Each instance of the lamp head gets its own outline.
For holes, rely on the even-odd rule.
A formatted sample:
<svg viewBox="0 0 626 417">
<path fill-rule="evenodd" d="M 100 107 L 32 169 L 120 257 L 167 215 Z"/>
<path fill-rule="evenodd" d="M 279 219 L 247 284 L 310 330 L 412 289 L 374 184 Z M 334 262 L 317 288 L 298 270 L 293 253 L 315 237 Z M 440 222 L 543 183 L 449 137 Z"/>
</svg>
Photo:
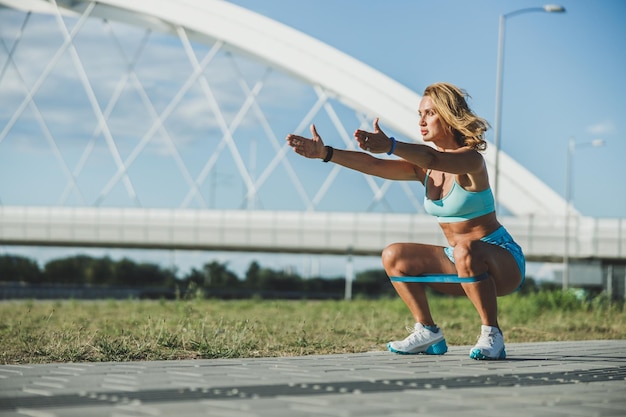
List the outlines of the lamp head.
<svg viewBox="0 0 626 417">
<path fill-rule="evenodd" d="M 563 13 L 566 11 L 565 8 L 559 5 L 553 4 L 547 4 L 549 5 L 544 5 L 543 8 L 546 12 L 553 13 Z"/>
</svg>

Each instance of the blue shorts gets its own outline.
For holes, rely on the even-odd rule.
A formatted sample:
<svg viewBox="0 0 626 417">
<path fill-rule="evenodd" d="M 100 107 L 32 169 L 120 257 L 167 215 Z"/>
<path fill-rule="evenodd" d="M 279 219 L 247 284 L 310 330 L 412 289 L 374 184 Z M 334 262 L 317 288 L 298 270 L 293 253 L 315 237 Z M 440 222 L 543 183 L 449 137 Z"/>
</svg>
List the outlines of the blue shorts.
<svg viewBox="0 0 626 417">
<path fill-rule="evenodd" d="M 525 267 L 526 261 L 522 250 L 505 228 L 502 226 L 492 233 L 480 239 L 482 241 L 502 247 L 512 254 L 520 270 L 522 279 L 518 288 L 521 288 L 525 279 Z M 450 246 L 444 248 L 445 253 L 452 263 L 455 263 L 453 252 L 455 248 Z"/>
</svg>

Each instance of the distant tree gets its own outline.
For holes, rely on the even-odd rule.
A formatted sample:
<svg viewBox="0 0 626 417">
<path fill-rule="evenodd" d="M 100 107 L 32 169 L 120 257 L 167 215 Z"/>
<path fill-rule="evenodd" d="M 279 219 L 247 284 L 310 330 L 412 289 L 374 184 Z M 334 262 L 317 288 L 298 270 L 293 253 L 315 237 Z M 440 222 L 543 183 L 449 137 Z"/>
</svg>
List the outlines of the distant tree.
<svg viewBox="0 0 626 417">
<path fill-rule="evenodd" d="M 328 281 L 330 280 L 320 277 L 313 277 L 307 279 L 302 282 L 302 289 L 307 292 L 325 292 L 328 288 Z"/>
<path fill-rule="evenodd" d="M 0 255 L 0 281 L 17 281 L 29 283 L 39 283 L 42 279 L 42 272 L 38 264 L 34 261 L 25 257 L 14 255 Z"/>
<path fill-rule="evenodd" d="M 298 274 L 281 271 L 275 271 L 271 269 L 263 268 L 260 272 L 260 281 L 261 283 L 260 288 L 268 290 L 283 291 L 299 291 L 303 289 L 303 280 Z"/>
<path fill-rule="evenodd" d="M 43 274 L 45 281 L 51 283 L 82 284 L 104 286 L 110 286 L 114 285 L 143 287 L 152 286 L 174 288 L 176 281 L 175 272 L 163 268 L 155 264 L 145 263 L 138 264 L 127 258 L 115 262 L 108 257 L 94 258 L 82 255 L 60 259 L 56 259 L 46 263 Z"/>
<path fill-rule="evenodd" d="M 91 257 L 84 255 L 78 255 L 76 256 L 60 259 L 51 260 L 45 264 L 43 273 L 45 282 L 50 283 L 79 284 L 85 283 L 86 277 L 86 273 L 92 261 Z"/>
<path fill-rule="evenodd" d="M 141 263 L 136 265 L 135 275 L 133 277 L 131 285 L 136 286 L 164 286 L 166 279 L 165 274 L 161 267 L 155 264 L 147 263 Z"/>
<path fill-rule="evenodd" d="M 562 284 L 560 283 L 555 282 L 551 281 L 542 281 L 539 287 L 541 291 L 553 291 L 558 290 L 562 288 Z"/>
<path fill-rule="evenodd" d="M 343 294 L 345 287 L 345 278 L 341 277 L 331 278 L 314 277 L 302 281 L 302 286 L 304 291 L 314 293 L 341 294 Z"/>
<path fill-rule="evenodd" d="M 204 265 L 203 269 L 204 275 L 204 280 L 203 287 L 206 289 L 231 289 L 239 287 L 241 283 L 236 274 L 228 270 L 227 264 L 214 261 Z"/>
<path fill-rule="evenodd" d="M 174 288 L 176 278 L 173 271 L 163 269 L 158 265 L 150 263 L 142 263 L 138 264 L 127 258 L 124 258 L 115 264 L 114 268 L 115 272 L 114 283 L 118 285 L 142 287 L 167 287 Z"/>
<path fill-rule="evenodd" d="M 359 293 L 374 296 L 379 296 L 396 293 L 395 292 L 392 285 L 390 284 L 389 279 L 386 273 L 383 269 L 374 269 L 368 270 L 356 274 L 355 281 L 353 287 L 353 293 Z"/>
<path fill-rule="evenodd" d="M 115 263 L 115 268 L 114 266 L 115 273 L 112 279 L 111 284 L 120 285 L 132 285 L 136 274 L 137 268 L 136 263 L 126 257 Z"/>
<path fill-rule="evenodd" d="M 204 272 L 193 267 L 190 272 L 181 280 L 186 286 L 192 284 L 196 287 L 202 287 L 204 284 L 205 276 Z"/>
<path fill-rule="evenodd" d="M 245 276 L 245 286 L 250 289 L 260 289 L 259 287 L 261 282 L 261 278 L 260 274 L 261 272 L 261 268 L 257 261 L 253 261 L 249 266 Z"/>
<path fill-rule="evenodd" d="M 115 281 L 115 263 L 108 257 L 104 257 L 102 258 L 89 258 L 89 261 L 84 263 L 84 279 L 83 283 L 93 285 L 106 285 Z"/>
<path fill-rule="evenodd" d="M 171 268 L 161 269 L 162 278 L 161 281 L 161 286 L 172 289 L 176 288 L 180 280 L 178 278 L 176 269 Z"/>
</svg>

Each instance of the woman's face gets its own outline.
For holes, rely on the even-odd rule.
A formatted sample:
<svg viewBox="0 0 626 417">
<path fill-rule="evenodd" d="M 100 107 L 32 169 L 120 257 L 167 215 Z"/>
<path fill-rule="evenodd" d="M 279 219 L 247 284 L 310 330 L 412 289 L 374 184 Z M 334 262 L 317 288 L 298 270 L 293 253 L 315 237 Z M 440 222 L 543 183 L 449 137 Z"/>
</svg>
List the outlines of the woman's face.
<svg viewBox="0 0 626 417">
<path fill-rule="evenodd" d="M 424 96 L 421 101 L 418 113 L 420 117 L 420 131 L 424 141 L 428 142 L 439 141 L 453 136 L 451 131 L 445 127 L 443 122 L 440 118 L 434 107 L 434 104 L 429 96 Z"/>
</svg>

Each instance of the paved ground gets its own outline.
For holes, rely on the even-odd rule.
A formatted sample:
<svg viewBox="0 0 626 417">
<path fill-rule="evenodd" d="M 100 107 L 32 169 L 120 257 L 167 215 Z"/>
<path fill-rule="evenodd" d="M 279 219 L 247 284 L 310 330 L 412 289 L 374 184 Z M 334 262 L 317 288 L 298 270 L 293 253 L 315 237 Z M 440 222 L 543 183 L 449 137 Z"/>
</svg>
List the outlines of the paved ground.
<svg viewBox="0 0 626 417">
<path fill-rule="evenodd" d="M 264 359 L 201 360 L 116 363 L 85 363 L 0 366 L 0 416 L 67 417 L 133 416 L 222 416 L 227 417 L 371 416 L 404 417 L 419 415 L 438 416 L 626 416 L 626 340 L 614 341 L 560 342 L 507 345 L 508 358 L 503 361 L 475 361 L 468 358 L 469 346 L 454 347 L 444 356 L 405 356 L 382 352 L 355 354 Z"/>
</svg>

